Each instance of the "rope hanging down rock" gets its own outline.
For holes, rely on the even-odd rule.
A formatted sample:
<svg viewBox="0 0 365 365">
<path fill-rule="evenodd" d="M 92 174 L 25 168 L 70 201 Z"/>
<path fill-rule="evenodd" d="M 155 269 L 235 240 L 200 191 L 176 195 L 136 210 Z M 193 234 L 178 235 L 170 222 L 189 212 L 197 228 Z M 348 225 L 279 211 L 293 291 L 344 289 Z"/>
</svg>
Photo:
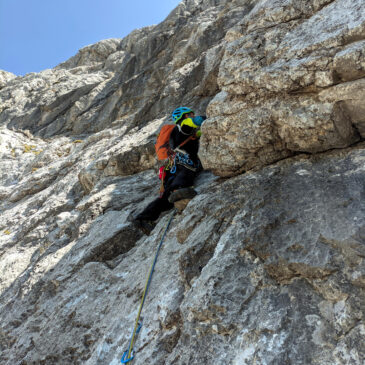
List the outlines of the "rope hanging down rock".
<svg viewBox="0 0 365 365">
<path fill-rule="evenodd" d="M 176 212 L 176 209 L 174 209 L 168 222 L 159 244 L 156 251 L 155 257 L 148 274 L 147 279 L 143 293 L 138 313 L 136 319 L 135 324 L 130 341 L 129 348 L 123 354 L 121 361 L 122 364 L 128 363 L 134 359 L 134 353 L 133 346 L 137 335 L 142 327 L 142 323 L 140 321 L 140 317 L 145 300 L 151 281 L 153 273 L 157 260 L 160 249 L 163 243 L 168 230 L 172 220 Z"/>
</svg>

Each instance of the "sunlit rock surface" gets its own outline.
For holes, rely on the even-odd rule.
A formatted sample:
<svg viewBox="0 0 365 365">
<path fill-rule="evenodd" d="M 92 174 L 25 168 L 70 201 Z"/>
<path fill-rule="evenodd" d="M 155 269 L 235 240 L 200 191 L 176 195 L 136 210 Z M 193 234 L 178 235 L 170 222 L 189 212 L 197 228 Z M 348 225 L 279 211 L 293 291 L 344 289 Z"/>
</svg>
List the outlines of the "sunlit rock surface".
<svg viewBox="0 0 365 365">
<path fill-rule="evenodd" d="M 8 81 L 16 77 L 17 76 L 11 73 L 6 71 L 0 70 L 0 89 L 6 85 Z"/>
<path fill-rule="evenodd" d="M 132 224 L 133 217 L 158 195 L 159 184 L 154 147 L 156 135 L 175 107 L 185 105 L 206 116 L 199 154 L 205 168 L 194 184 L 198 194 L 174 220 L 163 244 L 142 314 L 144 323 L 135 345 L 135 364 L 352 364 L 364 364 L 365 252 L 365 103 L 365 4 L 361 0 L 255 1 L 184 0 L 161 24 L 136 30 L 124 39 L 108 39 L 83 48 L 75 56 L 52 69 L 20 77 L 0 70 L 0 364 L 118 364 L 128 345 L 147 275 L 158 244 L 172 212 L 164 213 L 148 238 Z"/>
</svg>

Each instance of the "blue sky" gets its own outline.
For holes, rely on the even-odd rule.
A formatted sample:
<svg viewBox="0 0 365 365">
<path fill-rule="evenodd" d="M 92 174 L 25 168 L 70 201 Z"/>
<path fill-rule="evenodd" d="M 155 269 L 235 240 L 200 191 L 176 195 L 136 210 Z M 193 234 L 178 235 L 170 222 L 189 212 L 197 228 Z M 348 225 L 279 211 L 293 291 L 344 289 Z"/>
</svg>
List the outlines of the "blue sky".
<svg viewBox="0 0 365 365">
<path fill-rule="evenodd" d="M 31 72 L 36 72 L 53 67 L 76 54 L 79 49 L 85 46 L 107 38 L 122 38 L 137 28 L 160 23 L 179 4 L 180 0 L 41 0 L 0 0 L 0 69 L 21 75 Z"/>
</svg>

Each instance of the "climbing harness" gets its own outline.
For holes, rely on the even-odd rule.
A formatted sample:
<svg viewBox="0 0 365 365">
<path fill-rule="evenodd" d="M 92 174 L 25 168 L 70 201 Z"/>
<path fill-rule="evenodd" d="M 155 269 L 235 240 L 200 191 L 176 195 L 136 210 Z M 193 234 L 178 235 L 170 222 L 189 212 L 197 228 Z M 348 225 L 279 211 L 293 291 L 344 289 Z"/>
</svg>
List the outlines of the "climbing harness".
<svg viewBox="0 0 365 365">
<path fill-rule="evenodd" d="M 195 172 L 198 171 L 199 167 L 199 161 L 196 163 L 195 163 L 190 159 L 188 154 L 178 153 L 177 153 L 175 157 L 175 162 L 174 166 L 176 171 L 176 164 L 177 164 L 181 165 L 190 170 Z"/>
<path fill-rule="evenodd" d="M 165 160 L 166 161 L 165 165 L 160 168 L 159 172 L 159 176 L 161 180 L 160 189 L 160 196 L 161 198 L 165 190 L 164 181 L 165 183 L 166 173 L 163 173 L 169 171 L 170 173 L 171 174 L 175 174 L 176 170 L 176 156 L 182 152 L 177 152 L 180 148 L 190 141 L 196 139 L 195 136 L 191 135 L 186 139 L 177 147 L 176 147 L 174 151 L 171 151 L 171 152 Z M 185 165 L 181 163 L 183 165 L 189 169 L 193 171 L 197 171 L 199 169 L 192 167 L 190 166 L 192 165 L 187 164 Z M 186 155 L 188 160 L 191 161 L 188 156 L 189 155 Z"/>
<path fill-rule="evenodd" d="M 168 222 L 157 249 L 154 260 L 149 271 L 147 279 L 141 301 L 140 305 L 136 319 L 134 329 L 130 341 L 128 350 L 125 351 L 121 359 L 121 364 L 125 364 L 133 360 L 134 356 L 134 352 L 133 347 L 136 337 L 140 331 L 142 326 L 142 322 L 140 321 L 140 317 L 145 300 L 151 281 L 153 273 L 157 260 L 159 252 L 164 240 L 172 220 L 176 212 L 176 209 L 174 209 Z"/>
<path fill-rule="evenodd" d="M 160 198 L 162 197 L 165 190 L 165 184 L 166 178 L 168 179 L 177 172 L 177 165 L 180 165 L 194 172 L 200 171 L 202 167 L 200 161 L 195 162 L 191 160 L 188 154 L 179 152 L 176 152 L 168 158 L 166 164 L 159 169 L 159 177 L 161 181 L 160 186 Z M 168 171 L 169 175 L 166 175 Z"/>
<path fill-rule="evenodd" d="M 162 197 L 165 190 L 165 184 L 166 178 L 169 179 L 171 175 L 175 174 L 177 169 L 177 165 L 180 165 L 194 172 L 198 172 L 201 168 L 201 164 L 199 160 L 196 162 L 190 159 L 189 155 L 180 152 L 176 152 L 167 160 L 166 164 L 159 169 L 159 179 L 161 180 L 160 187 L 160 198 Z M 168 171 L 169 175 L 166 175 Z"/>
</svg>

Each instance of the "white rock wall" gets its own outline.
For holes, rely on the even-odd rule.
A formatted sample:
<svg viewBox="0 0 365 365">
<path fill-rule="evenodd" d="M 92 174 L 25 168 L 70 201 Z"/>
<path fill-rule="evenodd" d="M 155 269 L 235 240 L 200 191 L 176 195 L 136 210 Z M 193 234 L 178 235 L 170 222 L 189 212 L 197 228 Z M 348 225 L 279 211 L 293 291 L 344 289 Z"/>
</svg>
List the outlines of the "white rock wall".
<svg viewBox="0 0 365 365">
<path fill-rule="evenodd" d="M 189 105 L 200 114 L 207 112 L 199 154 L 206 169 L 195 183 L 198 194 L 173 221 L 161 251 L 143 313 L 143 326 L 135 344 L 135 364 L 362 364 L 365 358 L 364 337 L 365 278 L 364 163 L 364 5 L 362 1 L 312 1 L 185 0 L 159 25 L 136 30 L 124 39 L 109 39 L 84 48 L 54 69 L 20 77 L 2 72 L 0 78 L 0 364 L 119 364 L 122 353 L 126 350 L 149 267 L 170 213 L 163 215 L 148 238 L 134 227 L 131 219 L 159 194 L 153 143 L 159 129 L 176 106 Z"/>
</svg>

